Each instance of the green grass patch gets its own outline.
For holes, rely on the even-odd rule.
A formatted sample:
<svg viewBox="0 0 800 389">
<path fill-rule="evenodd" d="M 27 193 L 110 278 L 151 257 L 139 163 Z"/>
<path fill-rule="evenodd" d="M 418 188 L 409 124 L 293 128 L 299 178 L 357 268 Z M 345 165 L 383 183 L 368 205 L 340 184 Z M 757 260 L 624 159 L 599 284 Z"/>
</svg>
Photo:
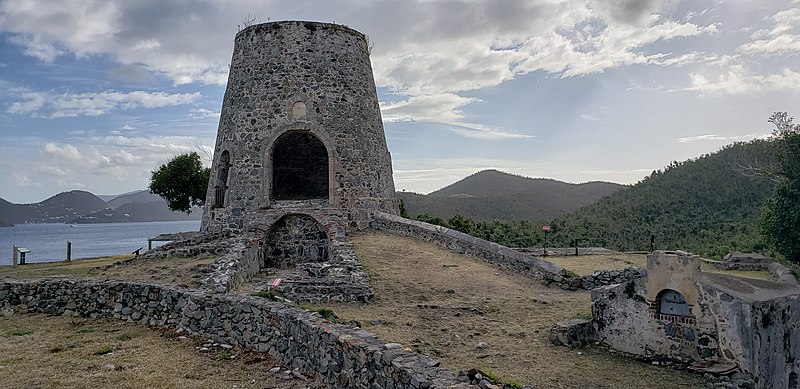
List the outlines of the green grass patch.
<svg viewBox="0 0 800 389">
<path fill-rule="evenodd" d="M 116 339 L 120 341 L 128 341 L 134 338 L 134 336 L 130 334 L 124 334 L 117 336 L 117 338 Z"/>
<path fill-rule="evenodd" d="M 332 309 L 322 307 L 304 306 L 300 307 L 308 311 L 318 313 L 322 317 L 335 323 L 341 322 L 338 316 Z"/>
<path fill-rule="evenodd" d="M 268 299 L 272 301 L 279 301 L 279 296 L 275 293 L 271 291 L 260 291 L 252 293 L 251 292 L 251 296 L 259 297 Z"/>
<path fill-rule="evenodd" d="M 114 351 L 112 346 L 104 346 L 100 348 L 93 353 L 95 355 L 103 355 L 108 354 Z"/>
<path fill-rule="evenodd" d="M 10 335 L 13 336 L 23 336 L 28 335 L 33 333 L 33 331 L 31 330 L 17 329 L 19 330 L 14 330 L 10 332 Z"/>
</svg>

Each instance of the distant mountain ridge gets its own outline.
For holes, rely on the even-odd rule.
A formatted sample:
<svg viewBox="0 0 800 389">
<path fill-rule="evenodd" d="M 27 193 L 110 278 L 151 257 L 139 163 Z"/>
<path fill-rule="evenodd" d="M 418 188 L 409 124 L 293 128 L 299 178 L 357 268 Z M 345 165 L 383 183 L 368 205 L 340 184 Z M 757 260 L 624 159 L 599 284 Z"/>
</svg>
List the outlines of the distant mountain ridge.
<svg viewBox="0 0 800 389">
<path fill-rule="evenodd" d="M 144 190 L 116 196 L 107 202 L 87 191 L 75 190 L 63 192 L 37 203 L 23 204 L 14 204 L 0 198 L 0 226 L 8 226 L 16 224 L 43 223 L 85 223 L 118 222 L 166 221 L 191 220 L 199 220 L 202 212 L 198 208 L 188 215 L 184 213 L 170 211 L 163 199 Z"/>
<path fill-rule="evenodd" d="M 591 182 L 579 184 L 566 183 L 552 179 L 524 177 L 494 170 L 483 170 L 427 195 L 404 192 L 397 193 L 411 216 L 424 213 L 444 218 L 458 214 L 476 220 L 511 219 L 549 219 L 563 215 L 595 202 L 625 187 L 619 184 L 604 182 Z"/>
</svg>

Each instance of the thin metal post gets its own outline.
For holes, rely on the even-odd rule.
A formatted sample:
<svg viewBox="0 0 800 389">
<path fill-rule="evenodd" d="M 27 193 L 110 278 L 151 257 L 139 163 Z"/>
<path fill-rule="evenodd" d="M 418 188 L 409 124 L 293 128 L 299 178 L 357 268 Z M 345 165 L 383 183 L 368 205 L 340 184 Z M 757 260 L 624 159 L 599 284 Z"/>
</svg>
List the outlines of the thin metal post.
<svg viewBox="0 0 800 389">
<path fill-rule="evenodd" d="M 152 250 L 152 239 L 148 239 L 148 251 Z"/>
<path fill-rule="evenodd" d="M 17 246 L 15 245 L 13 245 L 13 251 L 12 262 L 12 266 L 16 266 L 18 262 L 18 255 Z"/>
<path fill-rule="evenodd" d="M 543 251 L 543 256 L 546 257 L 547 255 L 546 249 L 547 245 L 546 240 L 547 230 L 543 230 L 544 234 Z"/>
<path fill-rule="evenodd" d="M 72 245 L 71 241 L 67 241 L 67 250 L 66 261 L 69 262 L 71 261 L 71 257 Z"/>
</svg>

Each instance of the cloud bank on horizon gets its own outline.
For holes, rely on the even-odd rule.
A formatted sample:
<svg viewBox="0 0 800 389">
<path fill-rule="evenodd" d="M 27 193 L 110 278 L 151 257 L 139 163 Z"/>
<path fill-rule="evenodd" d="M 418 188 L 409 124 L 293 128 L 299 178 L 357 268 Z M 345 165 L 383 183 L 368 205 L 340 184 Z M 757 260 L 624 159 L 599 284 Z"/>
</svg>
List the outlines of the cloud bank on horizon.
<svg viewBox="0 0 800 389">
<path fill-rule="evenodd" d="M 0 124 L 3 136 L 0 150 L 0 197 L 13 202 L 35 202 L 64 190 L 83 189 L 107 195 L 145 188 L 151 170 L 178 153 L 195 150 L 208 154 L 213 145 L 235 34 L 244 21 L 311 20 L 345 24 L 367 34 L 373 47 L 372 60 L 398 190 L 429 192 L 481 169 L 493 168 L 518 174 L 577 182 L 597 180 L 631 183 L 671 162 L 714 151 L 727 143 L 762 137 L 772 131 L 766 120 L 773 111 L 796 112 L 800 94 L 800 0 L 742 2 L 657 0 L 513 1 L 469 0 L 460 1 L 352 0 L 329 1 L 205 2 L 181 1 L 17 0 L 0 3 Z"/>
</svg>

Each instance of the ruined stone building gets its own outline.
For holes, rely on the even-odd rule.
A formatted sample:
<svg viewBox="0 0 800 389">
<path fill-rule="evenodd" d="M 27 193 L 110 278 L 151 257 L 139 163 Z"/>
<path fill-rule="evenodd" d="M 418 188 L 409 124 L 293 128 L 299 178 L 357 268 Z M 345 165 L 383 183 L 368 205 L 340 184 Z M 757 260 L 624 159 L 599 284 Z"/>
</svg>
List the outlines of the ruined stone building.
<svg viewBox="0 0 800 389">
<path fill-rule="evenodd" d="M 307 264 L 306 274 L 297 277 L 321 280 L 334 273 L 340 278 L 335 282 L 329 279 L 320 282 L 329 285 L 352 282 L 352 269 L 357 263 L 345 239 L 347 230 L 367 227 L 372 213 L 379 211 L 391 214 L 399 214 L 393 181 L 390 155 L 387 148 L 369 56 L 368 44 L 364 35 L 345 26 L 313 22 L 285 21 L 248 26 L 236 35 L 228 82 L 222 109 L 201 228 L 203 232 L 226 232 L 242 236 L 248 241 L 241 274 L 234 284 L 265 267 L 287 269 Z M 306 285 L 320 283 L 292 278 L 289 282 Z"/>
<path fill-rule="evenodd" d="M 288 206 L 294 211 L 324 224 L 323 218 L 353 227 L 363 226 L 371 211 L 398 212 L 392 175 L 390 155 L 387 148 L 369 56 L 369 49 L 364 35 L 345 26 L 324 23 L 288 21 L 261 24 L 247 27 L 236 35 L 227 88 L 223 103 L 201 230 L 245 229 L 255 213 L 262 213 Z"/>
<path fill-rule="evenodd" d="M 701 259 L 697 256 L 679 252 L 658 252 L 648 256 L 647 276 L 622 284 L 595 289 L 592 293 L 593 323 L 599 340 L 618 350 L 651 358 L 694 362 L 702 366 L 716 365 L 721 369 L 739 369 L 753 377 L 757 388 L 797 389 L 800 370 L 800 289 L 795 285 L 726 275 L 701 271 Z"/>
</svg>

